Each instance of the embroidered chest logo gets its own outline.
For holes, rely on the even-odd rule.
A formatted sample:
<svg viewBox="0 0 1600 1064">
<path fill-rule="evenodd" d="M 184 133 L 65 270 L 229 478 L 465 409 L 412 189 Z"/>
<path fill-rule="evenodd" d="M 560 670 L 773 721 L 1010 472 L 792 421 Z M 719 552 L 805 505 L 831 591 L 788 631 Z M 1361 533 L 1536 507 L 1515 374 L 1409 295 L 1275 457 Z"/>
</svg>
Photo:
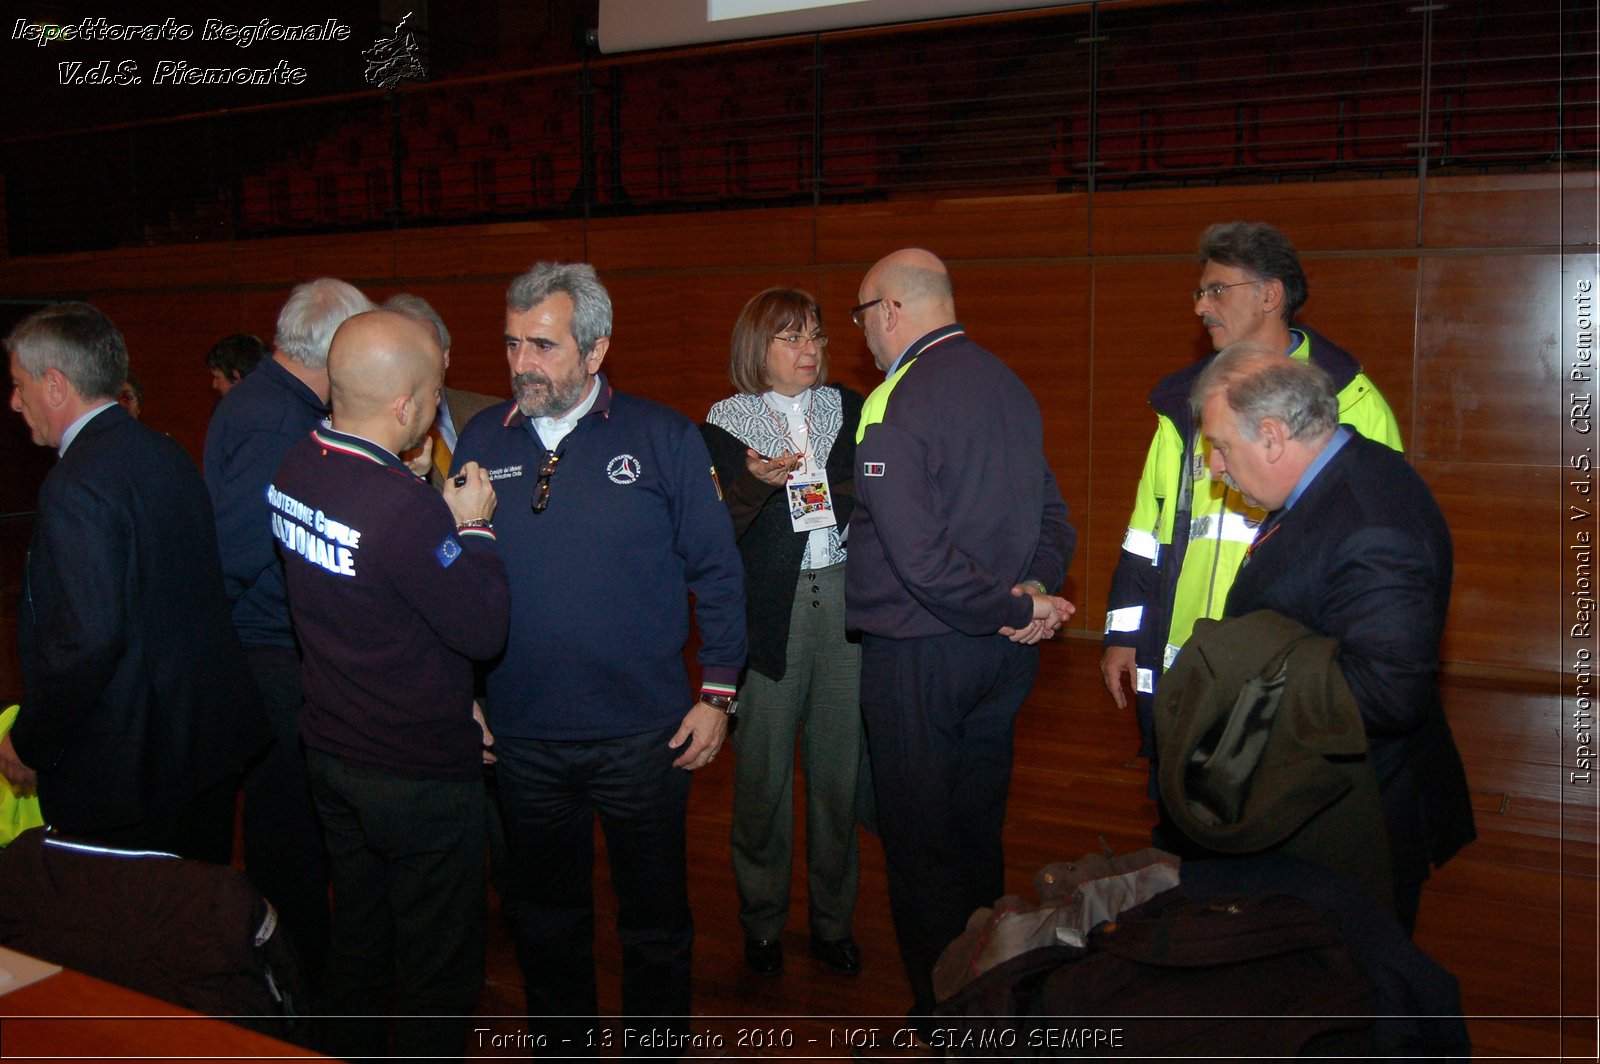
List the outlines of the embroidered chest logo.
<svg viewBox="0 0 1600 1064">
<path fill-rule="evenodd" d="M 871 477 L 883 477 L 885 474 L 885 463 L 879 462 L 864 462 L 862 466 L 862 472 L 864 476 Z"/>
<path fill-rule="evenodd" d="M 642 468 L 638 459 L 630 454 L 622 454 L 611 459 L 606 468 L 606 474 L 612 482 L 621 485 L 630 485 L 638 481 L 642 475 Z"/>
<path fill-rule="evenodd" d="M 489 470 L 489 476 L 492 482 L 511 478 L 520 477 L 523 473 L 523 466 L 518 464 Z"/>
</svg>

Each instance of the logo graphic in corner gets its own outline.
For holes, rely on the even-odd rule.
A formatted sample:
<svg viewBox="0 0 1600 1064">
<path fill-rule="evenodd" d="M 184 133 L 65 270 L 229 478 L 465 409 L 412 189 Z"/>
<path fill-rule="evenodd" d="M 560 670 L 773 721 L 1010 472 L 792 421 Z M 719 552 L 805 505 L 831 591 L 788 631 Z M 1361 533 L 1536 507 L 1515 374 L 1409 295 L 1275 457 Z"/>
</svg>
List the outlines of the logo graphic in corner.
<svg viewBox="0 0 1600 1064">
<path fill-rule="evenodd" d="M 630 485 L 639 480 L 642 475 L 642 468 L 639 460 L 630 454 L 622 454 L 611 459 L 607 466 L 606 471 L 608 478 L 614 483 L 621 485 Z"/>
<path fill-rule="evenodd" d="M 883 477 L 885 474 L 885 463 L 879 462 L 863 462 L 862 469 L 863 476 L 872 477 Z"/>
</svg>

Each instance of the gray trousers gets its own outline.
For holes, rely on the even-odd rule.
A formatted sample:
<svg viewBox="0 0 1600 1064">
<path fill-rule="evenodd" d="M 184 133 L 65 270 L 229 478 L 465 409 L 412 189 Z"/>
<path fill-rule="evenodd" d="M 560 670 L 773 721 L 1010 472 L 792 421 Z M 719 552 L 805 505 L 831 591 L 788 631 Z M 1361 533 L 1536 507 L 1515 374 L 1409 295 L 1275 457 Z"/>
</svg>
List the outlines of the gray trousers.
<svg viewBox="0 0 1600 1064">
<path fill-rule="evenodd" d="M 740 900 L 740 919 L 748 938 L 776 939 L 784 926 L 789 908 L 794 832 L 793 790 L 795 746 L 800 748 L 806 788 L 806 841 L 810 931 L 819 938 L 834 939 L 849 935 L 859 880 L 855 795 L 864 755 L 863 728 L 859 705 L 860 649 L 844 638 L 844 565 L 801 573 L 791 619 L 784 679 L 778 682 L 751 670 L 740 690 L 740 707 L 732 743 L 736 754 L 732 826 L 732 859 Z"/>
</svg>

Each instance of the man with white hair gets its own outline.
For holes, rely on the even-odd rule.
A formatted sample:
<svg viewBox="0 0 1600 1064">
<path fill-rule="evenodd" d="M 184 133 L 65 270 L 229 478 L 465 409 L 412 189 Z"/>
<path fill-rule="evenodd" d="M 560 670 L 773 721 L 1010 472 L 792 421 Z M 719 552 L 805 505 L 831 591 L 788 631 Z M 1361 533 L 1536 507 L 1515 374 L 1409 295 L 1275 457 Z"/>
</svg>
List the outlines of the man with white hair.
<svg viewBox="0 0 1600 1064">
<path fill-rule="evenodd" d="M 1284 358 L 1275 349 L 1248 342 L 1227 346 L 1198 377 L 1190 394 L 1210 449 L 1210 472 L 1267 514 L 1229 591 L 1224 614 L 1231 619 L 1264 609 L 1276 611 L 1339 643 L 1338 666 L 1361 713 L 1386 822 L 1397 915 L 1408 934 L 1415 926 L 1421 888 L 1431 865 L 1441 865 L 1476 836 L 1465 772 L 1439 697 L 1438 654 L 1451 592 L 1454 553 L 1447 524 L 1427 485 L 1400 453 L 1340 422 L 1340 407 L 1330 375 L 1315 365 Z"/>
<path fill-rule="evenodd" d="M 223 397 L 209 425 L 204 452 L 204 476 L 213 502 L 225 585 L 233 618 L 274 733 L 273 747 L 247 771 L 244 784 L 243 837 L 245 867 L 256 886 L 277 908 L 313 987 L 319 978 L 328 942 L 327 867 L 322 834 L 312 805 L 297 726 L 301 702 L 301 666 L 290 619 L 283 567 L 274 547 L 266 489 L 288 451 L 322 421 L 328 412 L 329 384 L 326 361 L 333 334 L 349 316 L 374 309 L 368 298 L 344 281 L 323 278 L 296 286 L 279 314 L 273 353 Z"/>
</svg>

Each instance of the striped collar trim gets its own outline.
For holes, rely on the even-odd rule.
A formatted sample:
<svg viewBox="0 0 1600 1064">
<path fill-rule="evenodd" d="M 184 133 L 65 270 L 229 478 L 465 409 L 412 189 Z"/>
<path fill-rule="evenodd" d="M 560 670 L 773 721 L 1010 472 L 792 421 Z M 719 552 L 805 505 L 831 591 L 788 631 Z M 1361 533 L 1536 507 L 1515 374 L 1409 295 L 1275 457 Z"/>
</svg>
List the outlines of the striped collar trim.
<svg viewBox="0 0 1600 1064">
<path fill-rule="evenodd" d="M 908 352 L 908 357 L 917 357 L 926 352 L 933 347 L 949 339 L 965 335 L 965 327 L 957 323 L 953 323 L 940 329 L 928 334 L 914 345 Z"/>
<path fill-rule="evenodd" d="M 311 436 L 318 444 L 327 450 L 367 460 L 377 464 L 399 469 L 406 468 L 399 458 L 380 446 L 360 437 L 330 429 L 321 428 L 312 430 Z"/>
</svg>

